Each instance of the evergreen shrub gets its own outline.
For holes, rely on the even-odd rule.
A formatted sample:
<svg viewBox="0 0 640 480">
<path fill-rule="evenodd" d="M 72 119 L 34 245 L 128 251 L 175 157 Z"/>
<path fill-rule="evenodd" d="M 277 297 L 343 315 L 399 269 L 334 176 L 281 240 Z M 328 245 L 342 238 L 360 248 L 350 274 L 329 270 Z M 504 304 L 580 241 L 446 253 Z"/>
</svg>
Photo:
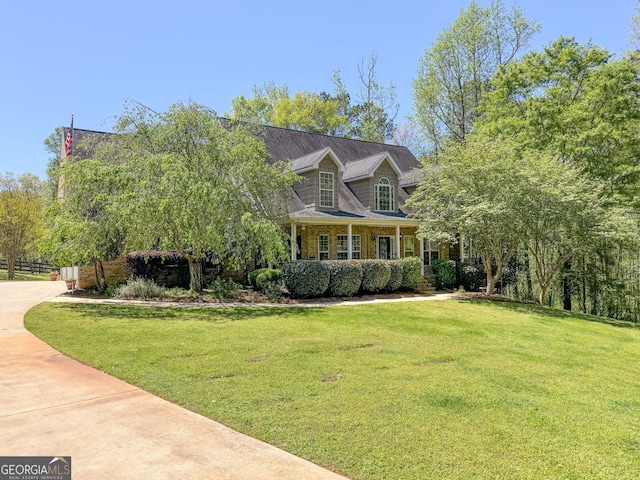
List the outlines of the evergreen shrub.
<svg viewBox="0 0 640 480">
<path fill-rule="evenodd" d="M 248 274 L 248 279 L 250 284 L 253 288 L 257 287 L 256 283 L 256 279 L 259 274 L 266 272 L 271 270 L 273 269 L 267 268 L 261 268 L 254 270 Z"/>
<path fill-rule="evenodd" d="M 330 276 L 330 270 L 328 264 L 322 261 L 308 261 L 297 261 L 284 264 L 281 271 L 281 276 L 285 286 L 293 297 L 305 298 L 318 297 L 323 295 L 327 290 L 329 286 Z"/>
<path fill-rule="evenodd" d="M 398 260 L 402 265 L 402 271 L 403 275 L 401 287 L 402 289 L 416 291 L 420 281 L 422 265 L 422 260 L 418 257 L 408 257 Z"/>
<path fill-rule="evenodd" d="M 272 285 L 279 285 L 281 281 L 281 271 L 278 269 L 267 269 L 260 269 L 264 270 L 255 278 L 256 288 L 261 291 L 271 290 Z"/>
<path fill-rule="evenodd" d="M 440 290 L 443 289 L 452 289 L 456 287 L 456 266 L 455 261 L 447 259 L 437 259 L 433 261 L 432 266 L 436 281 L 436 288 Z"/>
<path fill-rule="evenodd" d="M 345 296 L 352 296 L 358 292 L 361 286 L 363 277 L 363 269 L 361 262 L 344 260 L 333 260 L 324 262 L 329 266 L 330 276 L 329 290 L 332 296 L 344 297 Z"/>
<path fill-rule="evenodd" d="M 364 260 L 361 262 L 363 271 L 362 282 L 362 286 L 361 288 L 363 292 L 374 293 L 385 289 L 391 277 L 391 267 L 389 261 L 381 260 Z"/>
<path fill-rule="evenodd" d="M 458 273 L 459 272 L 457 285 L 463 287 L 465 291 L 478 291 L 480 287 L 485 279 L 485 272 L 476 266 L 466 263 L 460 263 Z"/>
<path fill-rule="evenodd" d="M 402 284 L 403 276 L 403 265 L 400 261 L 396 260 L 392 260 L 388 262 L 390 267 L 390 277 L 386 285 L 385 290 L 389 292 L 394 292 L 401 288 Z"/>
</svg>

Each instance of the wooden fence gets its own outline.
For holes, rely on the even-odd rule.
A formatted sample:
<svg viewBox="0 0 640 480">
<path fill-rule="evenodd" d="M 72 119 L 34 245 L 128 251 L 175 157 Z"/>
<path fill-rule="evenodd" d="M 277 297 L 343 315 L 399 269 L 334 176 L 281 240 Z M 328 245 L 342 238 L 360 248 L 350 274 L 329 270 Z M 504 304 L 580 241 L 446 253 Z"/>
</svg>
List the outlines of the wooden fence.
<svg viewBox="0 0 640 480">
<path fill-rule="evenodd" d="M 16 260 L 15 270 L 17 271 L 35 273 L 48 273 L 57 269 L 55 266 L 45 261 L 30 261 Z M 5 259 L 0 259 L 0 269 L 7 270 L 7 263 Z"/>
</svg>

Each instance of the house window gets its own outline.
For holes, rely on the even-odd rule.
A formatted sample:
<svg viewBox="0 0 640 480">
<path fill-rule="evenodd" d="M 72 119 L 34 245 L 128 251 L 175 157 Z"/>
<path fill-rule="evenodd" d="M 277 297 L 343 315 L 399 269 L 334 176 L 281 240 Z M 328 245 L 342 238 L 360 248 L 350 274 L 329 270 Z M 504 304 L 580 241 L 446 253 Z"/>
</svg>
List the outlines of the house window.
<svg viewBox="0 0 640 480">
<path fill-rule="evenodd" d="M 334 206 L 334 176 L 333 172 L 320 172 L 320 207 L 333 208 Z"/>
<path fill-rule="evenodd" d="M 329 260 L 329 236 L 324 234 L 318 236 L 318 260 Z"/>
<path fill-rule="evenodd" d="M 348 235 L 337 235 L 337 258 L 342 260 L 348 259 Z M 361 239 L 360 235 L 352 235 L 352 259 L 361 259 Z"/>
<path fill-rule="evenodd" d="M 415 256 L 414 249 L 414 236 L 412 235 L 404 235 L 403 238 L 404 253 L 404 257 L 410 257 Z"/>
<path fill-rule="evenodd" d="M 434 242 L 426 241 L 424 243 L 424 265 L 433 265 L 433 261 L 439 259 L 439 244 Z"/>
<path fill-rule="evenodd" d="M 376 210 L 381 211 L 395 211 L 395 199 L 394 188 L 387 177 L 382 177 L 375 186 L 375 198 Z"/>
</svg>

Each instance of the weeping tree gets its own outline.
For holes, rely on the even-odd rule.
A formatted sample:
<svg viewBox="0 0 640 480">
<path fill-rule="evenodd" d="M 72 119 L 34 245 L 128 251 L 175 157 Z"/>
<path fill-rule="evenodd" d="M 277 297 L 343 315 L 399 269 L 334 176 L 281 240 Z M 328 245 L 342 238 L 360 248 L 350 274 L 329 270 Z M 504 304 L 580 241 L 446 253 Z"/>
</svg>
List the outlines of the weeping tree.
<svg viewBox="0 0 640 480">
<path fill-rule="evenodd" d="M 64 180 L 63 194 L 55 199 L 48 208 L 46 215 L 48 227 L 47 232 L 40 244 L 41 251 L 57 265 L 94 265 L 96 288 L 102 292 L 107 286 L 102 261 L 114 260 L 124 252 L 122 220 L 121 210 L 112 197 L 118 186 L 117 171 L 116 166 L 108 162 L 103 163 L 89 158 L 76 162 L 69 161 L 60 166 L 59 173 Z M 101 143 L 109 140 L 105 138 L 100 138 Z"/>
<path fill-rule="evenodd" d="M 279 163 L 271 165 L 267 163 L 268 154 L 259 132 L 246 125 L 220 120 L 212 110 L 194 103 L 172 105 L 165 113 L 157 113 L 139 104 L 133 103 L 126 106 L 109 141 L 98 141 L 91 147 L 94 162 L 109 173 L 112 182 L 105 207 L 109 212 L 117 212 L 119 225 L 124 235 L 123 240 L 128 250 L 148 249 L 155 246 L 175 250 L 188 260 L 191 291 L 201 292 L 203 288 L 202 262 L 206 258 L 220 261 L 238 262 L 252 257 L 258 251 L 267 262 L 278 262 L 287 256 L 287 238 L 278 222 L 284 218 L 295 176 L 286 165 Z"/>
</svg>

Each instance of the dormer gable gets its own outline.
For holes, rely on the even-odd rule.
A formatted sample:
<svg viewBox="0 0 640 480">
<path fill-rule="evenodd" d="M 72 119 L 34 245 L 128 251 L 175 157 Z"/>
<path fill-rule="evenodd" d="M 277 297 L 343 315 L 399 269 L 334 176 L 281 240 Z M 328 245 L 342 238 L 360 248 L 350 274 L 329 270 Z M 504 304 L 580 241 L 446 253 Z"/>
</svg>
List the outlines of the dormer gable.
<svg viewBox="0 0 640 480">
<path fill-rule="evenodd" d="M 395 172 L 396 178 L 400 178 L 403 174 L 389 153 L 385 151 L 375 155 L 359 160 L 347 163 L 342 179 L 346 183 L 374 177 L 379 167 L 386 161 L 394 172 Z"/>
<path fill-rule="evenodd" d="M 398 213 L 398 193 L 399 183 L 402 173 L 394 160 L 387 151 L 366 158 L 348 163 L 342 178 L 343 182 L 348 185 L 361 203 L 370 211 L 384 213 Z"/>
<path fill-rule="evenodd" d="M 292 170 L 304 180 L 294 183 L 294 190 L 306 206 L 317 210 L 332 211 L 338 211 L 338 183 L 345 167 L 330 147 L 327 147 L 291 161 Z"/>
<path fill-rule="evenodd" d="M 336 165 L 339 173 L 342 173 L 345 169 L 344 165 L 335 154 L 330 147 L 327 147 L 291 161 L 291 166 L 294 173 L 299 174 L 305 173 L 312 170 L 316 170 L 320 167 L 320 163 L 328 156 Z"/>
</svg>

